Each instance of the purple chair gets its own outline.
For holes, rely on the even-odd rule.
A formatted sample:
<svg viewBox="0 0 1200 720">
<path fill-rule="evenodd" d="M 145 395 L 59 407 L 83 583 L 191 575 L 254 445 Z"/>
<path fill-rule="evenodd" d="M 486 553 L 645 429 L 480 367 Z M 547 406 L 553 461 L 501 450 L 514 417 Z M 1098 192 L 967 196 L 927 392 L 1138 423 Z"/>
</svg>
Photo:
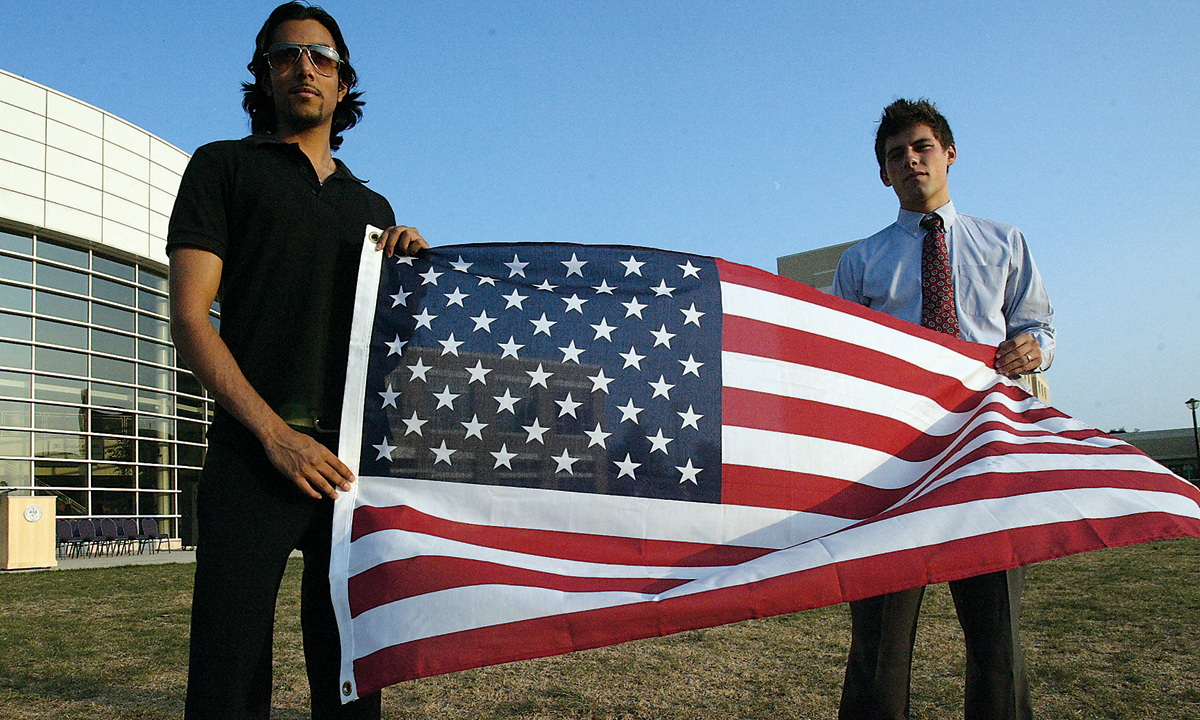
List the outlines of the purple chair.
<svg viewBox="0 0 1200 720">
<path fill-rule="evenodd" d="M 152 518 L 145 518 L 141 520 L 142 534 L 146 542 L 151 543 L 152 552 L 158 552 L 161 548 L 162 541 L 168 541 L 167 547 L 170 552 L 169 535 L 159 532 L 156 520 Z"/>
<path fill-rule="evenodd" d="M 91 519 L 82 519 L 77 522 L 78 534 L 81 548 L 81 552 L 85 552 L 90 556 L 97 547 L 103 549 L 105 545 L 105 540 L 103 536 L 97 534 L 95 525 Z"/>
<path fill-rule="evenodd" d="M 114 555 L 119 554 L 125 543 L 124 538 L 119 535 L 117 524 L 112 518 L 103 518 L 100 523 L 100 530 L 106 546 L 111 549 Z"/>
</svg>

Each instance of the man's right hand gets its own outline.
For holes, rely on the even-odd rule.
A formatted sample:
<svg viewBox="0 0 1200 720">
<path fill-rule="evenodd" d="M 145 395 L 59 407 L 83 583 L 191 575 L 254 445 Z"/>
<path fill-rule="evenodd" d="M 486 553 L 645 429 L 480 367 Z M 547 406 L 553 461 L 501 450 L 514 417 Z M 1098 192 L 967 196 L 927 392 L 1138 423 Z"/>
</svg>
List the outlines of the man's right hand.
<svg viewBox="0 0 1200 720">
<path fill-rule="evenodd" d="M 349 491 L 355 478 L 352 472 L 327 448 L 309 436 L 284 425 L 284 430 L 279 430 L 263 441 L 263 446 L 272 464 L 305 494 L 315 499 L 321 499 L 323 495 L 335 500 L 338 496 L 338 489 Z"/>
<path fill-rule="evenodd" d="M 428 244 L 416 228 L 405 226 L 391 226 L 381 232 L 376 242 L 376 250 L 384 252 L 385 257 L 391 258 L 395 252 L 407 255 L 415 255 L 422 250 L 429 249 Z"/>
</svg>

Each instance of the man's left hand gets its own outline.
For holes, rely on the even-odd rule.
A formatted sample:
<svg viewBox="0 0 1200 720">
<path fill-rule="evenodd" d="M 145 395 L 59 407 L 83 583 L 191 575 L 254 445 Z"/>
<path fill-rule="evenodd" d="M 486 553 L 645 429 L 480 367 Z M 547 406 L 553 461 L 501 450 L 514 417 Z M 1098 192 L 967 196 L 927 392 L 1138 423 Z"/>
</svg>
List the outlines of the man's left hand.
<svg viewBox="0 0 1200 720">
<path fill-rule="evenodd" d="M 994 366 L 997 373 L 1012 377 L 1033 372 L 1040 368 L 1042 361 L 1041 349 L 1035 338 L 1030 333 L 1023 333 L 1013 338 L 1005 341 L 998 346 L 995 357 Z"/>
<path fill-rule="evenodd" d="M 386 257 L 392 257 L 396 251 L 406 255 L 415 255 L 420 251 L 430 247 L 416 228 L 405 226 L 392 226 L 381 232 L 376 244 L 376 250 L 382 250 Z"/>
</svg>

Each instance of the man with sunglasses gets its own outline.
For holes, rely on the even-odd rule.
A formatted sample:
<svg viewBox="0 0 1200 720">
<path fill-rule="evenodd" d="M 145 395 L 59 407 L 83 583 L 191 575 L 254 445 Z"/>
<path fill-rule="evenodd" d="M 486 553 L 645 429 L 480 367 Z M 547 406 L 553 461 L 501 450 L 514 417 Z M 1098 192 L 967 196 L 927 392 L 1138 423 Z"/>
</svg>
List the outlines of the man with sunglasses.
<svg viewBox="0 0 1200 720">
<path fill-rule="evenodd" d="M 186 718 L 269 718 L 275 598 L 290 554 L 295 548 L 304 551 L 301 620 L 313 718 L 379 718 L 379 693 L 342 706 L 339 698 L 340 646 L 328 581 L 333 499 L 355 479 L 335 453 L 358 265 L 367 225 L 385 228 L 374 250 L 412 254 L 428 246 L 415 229 L 396 225 L 391 207 L 331 155 L 363 113 L 348 50 L 335 20 L 321 9 L 290 2 L 275 9 L 258 35 L 250 69 L 255 81 L 243 84 L 243 106 L 250 116 L 253 136 L 211 144 L 198 148 L 183 176 L 168 230 L 173 338 L 180 356 L 217 401 L 198 496 L 199 536 L 193 605 Z M 222 312 L 220 334 L 209 321 L 209 309 L 219 294 Z"/>
</svg>

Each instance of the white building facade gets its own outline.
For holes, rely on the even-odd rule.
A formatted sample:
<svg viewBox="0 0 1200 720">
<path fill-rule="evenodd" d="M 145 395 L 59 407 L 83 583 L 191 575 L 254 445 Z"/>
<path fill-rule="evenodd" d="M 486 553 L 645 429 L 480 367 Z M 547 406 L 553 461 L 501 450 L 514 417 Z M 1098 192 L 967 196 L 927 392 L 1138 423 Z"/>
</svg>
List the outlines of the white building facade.
<svg viewBox="0 0 1200 720">
<path fill-rule="evenodd" d="M 56 495 L 59 518 L 150 517 L 174 537 L 188 532 L 191 497 L 202 464 L 211 403 L 192 374 L 178 365 L 170 336 L 165 245 L 168 220 L 188 154 L 107 112 L 0 69 L 0 491 Z"/>
</svg>

